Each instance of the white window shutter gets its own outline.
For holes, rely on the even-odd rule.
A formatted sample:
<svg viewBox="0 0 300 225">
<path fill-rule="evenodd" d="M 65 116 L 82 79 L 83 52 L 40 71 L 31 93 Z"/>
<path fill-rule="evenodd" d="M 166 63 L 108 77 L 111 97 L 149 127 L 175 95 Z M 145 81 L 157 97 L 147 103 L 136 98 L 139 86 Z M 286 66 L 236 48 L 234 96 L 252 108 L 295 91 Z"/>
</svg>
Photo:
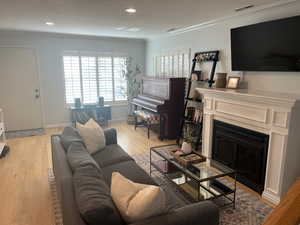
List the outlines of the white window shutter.
<svg viewBox="0 0 300 225">
<path fill-rule="evenodd" d="M 113 67 L 112 57 L 98 57 L 98 72 L 99 92 L 99 96 L 104 97 L 104 101 L 113 101 L 113 72 L 112 65 Z"/>
<path fill-rule="evenodd" d="M 183 63 L 184 70 L 183 68 L 184 75 L 183 73 L 184 77 L 189 77 L 190 69 L 190 61 L 189 54 L 187 53 L 185 53 L 183 57 L 184 62 Z"/>
<path fill-rule="evenodd" d="M 86 104 L 96 103 L 97 101 L 97 77 L 96 70 L 97 72 L 96 65 L 96 57 L 90 57 L 84 56 L 80 58 L 82 59 L 81 60 L 82 87 L 83 99 L 83 103 Z"/>
<path fill-rule="evenodd" d="M 63 59 L 64 68 L 65 88 L 65 93 L 66 103 L 70 104 L 74 103 L 74 98 L 81 98 L 81 88 L 80 73 L 80 69 L 79 56 L 64 56 Z"/>
</svg>

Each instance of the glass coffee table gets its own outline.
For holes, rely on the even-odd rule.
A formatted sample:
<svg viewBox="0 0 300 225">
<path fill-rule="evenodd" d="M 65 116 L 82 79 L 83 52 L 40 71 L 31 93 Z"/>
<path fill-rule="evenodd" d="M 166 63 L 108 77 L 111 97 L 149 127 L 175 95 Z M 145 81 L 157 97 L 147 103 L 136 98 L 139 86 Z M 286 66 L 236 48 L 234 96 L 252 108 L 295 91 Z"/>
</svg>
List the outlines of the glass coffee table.
<svg viewBox="0 0 300 225">
<path fill-rule="evenodd" d="M 170 145 L 158 146 L 150 148 L 150 174 L 151 176 L 154 168 L 168 179 L 174 183 L 191 196 L 195 201 L 214 200 L 219 200 L 215 202 L 221 202 L 223 206 L 232 205 L 235 209 L 236 189 L 236 171 L 214 160 L 208 158 L 203 162 L 187 165 L 189 166 L 184 166 L 177 161 L 171 153 L 172 150 L 179 150 L 180 148 L 177 144 Z M 230 177 L 230 179 L 225 179 L 225 177 Z M 229 180 L 233 178 L 233 183 Z"/>
</svg>

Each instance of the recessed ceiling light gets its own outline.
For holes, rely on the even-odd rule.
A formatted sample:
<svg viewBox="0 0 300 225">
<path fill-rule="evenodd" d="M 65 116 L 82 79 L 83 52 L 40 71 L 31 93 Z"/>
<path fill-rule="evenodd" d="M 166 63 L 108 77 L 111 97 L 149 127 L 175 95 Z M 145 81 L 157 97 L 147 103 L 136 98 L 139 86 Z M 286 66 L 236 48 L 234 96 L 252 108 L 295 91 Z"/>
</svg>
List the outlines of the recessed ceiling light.
<svg viewBox="0 0 300 225">
<path fill-rule="evenodd" d="M 49 26 L 54 26 L 56 24 L 53 22 L 46 22 L 45 24 Z"/>
<path fill-rule="evenodd" d="M 134 8 L 129 8 L 125 9 L 126 12 L 132 14 L 132 13 L 136 13 L 136 9 Z"/>
<path fill-rule="evenodd" d="M 127 29 L 127 31 L 134 32 L 140 31 L 141 29 L 136 27 L 132 27 L 132 28 Z"/>
</svg>

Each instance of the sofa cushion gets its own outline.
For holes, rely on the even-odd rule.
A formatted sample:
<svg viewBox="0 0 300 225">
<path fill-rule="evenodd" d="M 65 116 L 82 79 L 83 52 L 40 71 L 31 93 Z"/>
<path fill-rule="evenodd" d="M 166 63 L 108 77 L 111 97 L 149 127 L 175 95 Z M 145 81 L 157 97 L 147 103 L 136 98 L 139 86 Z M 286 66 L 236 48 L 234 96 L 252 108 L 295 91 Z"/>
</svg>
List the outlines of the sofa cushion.
<svg viewBox="0 0 300 225">
<path fill-rule="evenodd" d="M 117 132 L 115 128 L 106 128 L 105 130 L 104 128 L 104 133 L 106 141 L 106 145 L 117 144 Z"/>
<path fill-rule="evenodd" d="M 74 191 L 77 204 L 79 210 L 83 218 L 89 225 L 110 224 L 116 225 L 123 224 L 123 222 L 111 198 L 109 188 L 103 179 L 101 172 L 94 165 L 88 164 L 76 169 L 73 178 Z"/>
<path fill-rule="evenodd" d="M 106 146 L 105 139 L 105 137 L 103 129 L 92 119 L 90 119 L 87 123 L 83 125 L 77 122 L 76 125 L 76 126 L 78 129 L 80 135 L 83 139 L 88 151 L 91 153 L 101 150 Z"/>
<path fill-rule="evenodd" d="M 82 138 L 79 133 L 78 130 L 72 127 L 65 127 L 62 134 L 61 135 L 60 140 L 63 147 L 66 152 L 70 146 L 73 142 L 79 142 L 84 143 Z"/>
<path fill-rule="evenodd" d="M 100 166 L 100 167 L 104 167 L 117 163 L 127 161 L 132 161 L 133 159 L 117 144 L 114 144 L 106 146 L 102 151 L 100 151 L 96 152 L 92 154 L 92 156 L 95 160 Z"/>
<path fill-rule="evenodd" d="M 120 174 L 121 173 L 115 172 L 112 174 L 111 193 L 112 198 L 124 220 L 129 223 L 139 221 L 153 216 L 157 216 L 163 214 L 167 212 L 165 192 L 159 187 L 154 185 L 147 185 L 133 182 Z"/>
<path fill-rule="evenodd" d="M 118 172 L 120 173 L 132 181 L 138 183 L 140 183 L 152 185 L 157 185 L 149 175 L 133 161 L 126 161 L 104 167 L 101 168 L 103 172 L 103 175 L 105 180 L 109 187 L 111 185 L 111 181 L 112 173 L 114 172 Z"/>
<path fill-rule="evenodd" d="M 98 164 L 97 163 L 91 156 L 87 151 L 84 145 L 80 142 L 73 142 L 70 146 L 67 152 L 67 158 L 70 166 L 73 172 L 79 167 L 89 164 L 91 164 L 95 166 L 96 168 L 100 169 Z"/>
</svg>

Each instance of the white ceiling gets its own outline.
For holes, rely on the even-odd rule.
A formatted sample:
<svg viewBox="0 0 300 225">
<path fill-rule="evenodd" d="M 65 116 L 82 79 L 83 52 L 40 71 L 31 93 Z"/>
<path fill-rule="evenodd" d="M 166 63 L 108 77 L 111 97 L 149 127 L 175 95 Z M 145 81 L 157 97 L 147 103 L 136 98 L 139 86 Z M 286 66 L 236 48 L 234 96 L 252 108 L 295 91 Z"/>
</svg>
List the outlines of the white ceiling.
<svg viewBox="0 0 300 225">
<path fill-rule="evenodd" d="M 0 29 L 26 30 L 33 31 L 65 33 L 86 35 L 107 36 L 145 38 L 151 38 L 167 34 L 167 30 L 171 28 L 181 28 L 209 21 L 215 19 L 234 14 L 234 9 L 240 7 L 250 4 L 260 7 L 263 5 L 277 2 L 281 0 L 0 0 Z M 119 27 L 140 28 L 141 30 L 137 32 L 121 31 L 115 29 Z M 123 10 L 129 7 L 133 7 L 137 9 L 136 14 L 130 15 Z M 48 26 L 44 24 L 48 21 L 55 22 L 55 26 Z"/>
</svg>

